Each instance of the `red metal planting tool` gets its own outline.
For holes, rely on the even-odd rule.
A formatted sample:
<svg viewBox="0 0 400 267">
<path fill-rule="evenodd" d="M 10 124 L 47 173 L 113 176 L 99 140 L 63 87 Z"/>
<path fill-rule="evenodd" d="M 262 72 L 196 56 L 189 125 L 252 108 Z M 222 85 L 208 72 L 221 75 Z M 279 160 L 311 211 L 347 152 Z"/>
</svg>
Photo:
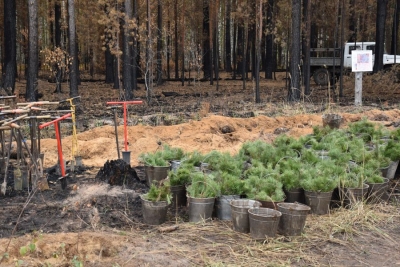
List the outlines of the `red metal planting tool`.
<svg viewBox="0 0 400 267">
<path fill-rule="evenodd" d="M 59 160 L 60 167 L 61 169 L 61 173 L 62 177 L 60 177 L 62 188 L 63 189 L 65 189 L 67 185 L 66 178 L 66 174 L 64 162 L 63 157 L 61 142 L 61 138 L 60 131 L 58 123 L 59 122 L 71 116 L 71 113 L 69 113 L 52 121 L 39 125 L 39 129 L 44 129 L 42 128 L 52 125 L 50 124 L 54 124 L 56 135 L 57 141 L 57 145 Z"/>
</svg>

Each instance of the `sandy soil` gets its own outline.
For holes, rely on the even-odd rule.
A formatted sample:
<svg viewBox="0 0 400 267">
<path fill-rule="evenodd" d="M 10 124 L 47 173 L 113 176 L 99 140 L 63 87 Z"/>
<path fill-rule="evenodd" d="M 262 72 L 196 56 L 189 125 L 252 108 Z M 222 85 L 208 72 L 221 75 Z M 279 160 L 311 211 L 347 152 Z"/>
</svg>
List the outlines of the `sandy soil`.
<svg viewBox="0 0 400 267">
<path fill-rule="evenodd" d="M 178 125 L 153 127 L 144 125 L 128 126 L 128 140 L 129 144 L 128 151 L 131 151 L 131 166 L 140 165 L 138 158 L 140 153 L 157 150 L 159 143 L 181 148 L 185 151 L 192 151 L 196 150 L 205 153 L 214 150 L 227 151 L 234 154 L 238 151 L 243 143 L 247 141 L 260 139 L 270 142 L 279 134 L 284 132 L 288 135 L 296 137 L 312 133 L 312 126 L 322 125 L 321 114 L 305 114 L 287 117 L 281 116 L 275 117 L 259 116 L 251 118 L 233 118 L 213 115 L 209 115 L 199 120 L 193 120 Z M 79 150 L 85 165 L 99 167 L 103 166 L 106 160 L 118 159 L 114 126 L 101 126 L 77 135 Z M 383 117 L 386 121 L 379 121 L 385 125 L 391 125 L 400 120 L 400 110 L 395 109 L 386 111 L 376 110 L 376 109 L 355 114 L 341 113 L 344 119 L 343 128 L 347 123 L 356 121 L 366 117 L 374 121 Z M 46 167 L 56 164 L 57 158 L 56 141 L 51 139 L 44 139 L 41 144 L 45 159 Z M 63 150 L 67 158 L 70 157 L 70 152 L 72 141 L 69 135 L 63 139 Z M 118 127 L 119 148 L 124 152 L 124 130 L 122 125 Z M 224 134 L 221 129 L 226 126 L 233 128 L 233 132 Z"/>
</svg>

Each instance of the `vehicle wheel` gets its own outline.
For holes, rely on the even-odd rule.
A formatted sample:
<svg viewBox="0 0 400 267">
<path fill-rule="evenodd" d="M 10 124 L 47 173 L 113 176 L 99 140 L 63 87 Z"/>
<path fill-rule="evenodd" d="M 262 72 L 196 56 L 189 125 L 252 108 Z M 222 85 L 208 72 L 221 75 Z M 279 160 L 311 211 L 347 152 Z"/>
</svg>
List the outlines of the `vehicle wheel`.
<svg viewBox="0 0 400 267">
<path fill-rule="evenodd" d="M 321 69 L 317 69 L 313 74 L 313 78 L 316 84 L 319 85 L 327 85 L 329 80 L 331 76 L 331 74 L 328 69 L 323 68 L 319 68 Z"/>
</svg>

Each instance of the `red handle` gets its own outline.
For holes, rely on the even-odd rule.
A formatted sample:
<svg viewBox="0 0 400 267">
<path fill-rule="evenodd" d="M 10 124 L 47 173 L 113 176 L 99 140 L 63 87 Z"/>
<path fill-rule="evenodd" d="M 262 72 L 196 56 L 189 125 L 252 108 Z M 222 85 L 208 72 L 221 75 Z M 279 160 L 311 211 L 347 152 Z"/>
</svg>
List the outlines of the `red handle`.
<svg viewBox="0 0 400 267">
<path fill-rule="evenodd" d="M 111 105 L 126 104 L 143 104 L 143 101 L 141 100 L 137 100 L 135 101 L 114 101 L 106 102 L 107 105 Z"/>
<path fill-rule="evenodd" d="M 39 129 L 43 129 L 43 128 L 48 126 L 52 124 L 65 119 L 71 116 L 71 113 L 69 113 L 65 115 L 52 121 L 39 125 Z"/>
</svg>

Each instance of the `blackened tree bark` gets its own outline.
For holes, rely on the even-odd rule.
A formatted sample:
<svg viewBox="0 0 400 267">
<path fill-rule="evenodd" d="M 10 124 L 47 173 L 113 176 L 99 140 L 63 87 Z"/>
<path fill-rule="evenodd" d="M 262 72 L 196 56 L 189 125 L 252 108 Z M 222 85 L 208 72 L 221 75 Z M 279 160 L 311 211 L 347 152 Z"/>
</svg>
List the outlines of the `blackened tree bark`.
<svg viewBox="0 0 400 267">
<path fill-rule="evenodd" d="M 265 78 L 268 79 L 273 79 L 273 72 L 275 68 L 275 60 L 273 38 L 273 18 L 274 0 L 268 0 L 267 7 L 267 13 L 266 17 L 267 17 L 266 21 L 268 33 L 266 35 L 266 41 L 265 39 L 266 46 L 265 59 L 266 57 L 265 68 Z"/>
<path fill-rule="evenodd" d="M 68 26 L 69 42 L 69 52 L 71 60 L 70 69 L 70 97 L 74 97 L 78 96 L 78 77 L 79 73 L 78 66 L 78 56 L 76 42 L 76 35 L 75 12 L 75 0 L 68 0 L 69 28 Z"/>
<path fill-rule="evenodd" d="M 14 0 L 4 0 L 4 40 L 5 44 L 4 49 L 4 80 L 3 87 L 9 95 L 13 94 L 15 89 L 16 69 L 16 5 Z"/>
<path fill-rule="evenodd" d="M 310 42 L 310 47 L 313 48 L 317 48 L 318 40 L 318 36 L 317 25 L 315 23 L 311 23 Z"/>
<path fill-rule="evenodd" d="M 55 38 L 54 43 L 55 47 L 59 47 L 64 50 L 65 49 L 64 44 L 62 40 L 62 31 L 61 29 L 62 25 L 61 20 L 62 22 L 62 12 L 61 3 L 57 1 L 56 0 L 54 9 L 55 11 L 55 25 L 54 34 Z M 56 73 L 55 75 L 56 83 L 56 87 L 55 92 L 60 93 L 62 92 L 62 81 L 64 72 L 64 68 L 61 67 L 57 65 Z"/>
<path fill-rule="evenodd" d="M 133 32 L 134 36 L 133 37 L 133 45 L 132 66 L 132 89 L 134 90 L 138 90 L 138 85 L 137 80 L 139 72 L 139 56 L 138 35 L 138 23 L 139 25 L 138 18 L 138 0 L 134 0 L 133 7 L 133 18 L 135 22 L 135 26 Z"/>
<path fill-rule="evenodd" d="M 237 71 L 242 77 L 242 79 L 245 79 L 245 66 L 244 57 L 245 59 L 244 53 L 245 55 L 244 48 L 244 26 L 242 22 L 238 22 L 237 45 L 237 58 Z"/>
<path fill-rule="evenodd" d="M 28 8 L 29 20 L 28 25 L 29 23 L 28 30 L 28 64 L 27 73 L 26 94 L 25 96 L 27 101 L 37 101 L 37 89 L 38 67 L 38 62 L 39 64 L 38 57 L 38 4 L 37 0 L 28 0 Z"/>
<path fill-rule="evenodd" d="M 393 22 L 392 33 L 391 50 L 391 54 L 394 55 L 398 53 L 397 48 L 397 41 L 399 24 L 400 14 L 400 0 L 396 0 L 395 5 L 394 15 Z M 398 63 L 400 62 L 395 62 Z"/>
<path fill-rule="evenodd" d="M 225 29 L 225 55 L 226 53 L 225 60 L 225 69 L 227 72 L 231 72 L 232 70 L 231 53 L 232 55 L 231 46 L 231 0 L 226 0 L 226 7 L 225 22 L 226 20 Z"/>
<path fill-rule="evenodd" d="M 112 54 L 108 45 L 106 45 L 105 56 L 105 70 L 106 72 L 105 83 L 110 84 L 114 82 L 114 65 L 113 60 L 114 62 L 114 58 Z"/>
<path fill-rule="evenodd" d="M 150 0 L 147 0 L 147 18 L 146 29 L 147 33 L 146 46 L 146 74 L 145 76 L 146 92 L 147 101 L 150 105 L 152 93 L 153 87 L 153 75 L 152 62 L 153 58 L 151 45 L 152 45 L 151 21 L 151 5 Z"/>
<path fill-rule="evenodd" d="M 162 58 L 163 42 L 162 37 L 163 39 L 162 29 L 163 25 L 162 20 L 162 5 L 161 0 L 158 0 L 158 9 L 157 22 L 158 26 L 157 45 L 157 85 L 161 85 L 163 83 L 162 76 Z"/>
<path fill-rule="evenodd" d="M 311 0 L 303 0 L 303 18 L 304 22 L 303 25 L 305 25 L 303 33 L 302 43 L 303 59 L 303 76 L 304 92 L 307 96 L 310 92 L 310 75 L 311 77 L 310 70 L 310 28 L 311 18 L 310 14 L 311 8 Z"/>
<path fill-rule="evenodd" d="M 301 0 L 292 0 L 292 24 L 291 41 L 290 76 L 291 74 L 290 85 L 288 95 L 288 101 L 296 101 L 300 100 L 300 51 L 301 51 L 300 46 L 301 42 L 300 38 L 301 34 Z"/>
<path fill-rule="evenodd" d="M 203 65 L 204 79 L 208 80 L 211 76 L 211 65 L 212 63 L 210 55 L 211 51 L 210 50 L 210 17 L 209 0 L 203 0 Z"/>
<path fill-rule="evenodd" d="M 349 25 L 349 30 L 352 34 L 349 39 L 349 42 L 356 42 L 357 40 L 357 24 L 355 12 L 356 7 L 355 4 L 355 0 L 350 0 L 349 3 L 350 12 Z M 381 2 L 378 0 L 377 3 Z"/>
<path fill-rule="evenodd" d="M 61 6 L 60 2 L 56 1 L 55 0 L 55 4 L 54 8 L 55 12 L 54 14 L 55 18 L 54 26 L 55 26 L 54 31 L 54 35 L 55 41 L 54 39 L 54 44 L 57 48 L 58 45 L 60 48 L 61 44 L 61 23 L 62 17 L 61 10 Z"/>
<path fill-rule="evenodd" d="M 181 55 L 182 59 L 181 68 L 181 80 L 182 86 L 184 86 L 185 78 L 185 17 L 186 16 L 182 15 L 182 19 L 181 34 L 181 47 L 182 51 Z M 182 5 L 182 14 L 185 14 L 185 3 L 183 0 Z"/>
<path fill-rule="evenodd" d="M 170 34 L 169 34 L 167 36 L 167 50 L 166 57 L 167 65 L 167 79 L 170 80 L 170 64 L 171 46 L 171 38 Z M 169 33 L 170 33 L 171 27 L 171 23 L 169 19 L 167 23 L 168 33 Z M 168 8 L 168 19 L 169 17 L 169 6 Z"/>
<path fill-rule="evenodd" d="M 123 84 L 124 90 L 125 100 L 129 100 L 133 99 L 132 80 L 132 57 L 131 59 L 132 44 L 131 46 L 132 41 L 131 30 L 129 26 L 129 23 L 132 18 L 132 0 L 125 0 L 124 4 L 125 8 L 125 19 L 124 24 L 123 47 Z"/>
<path fill-rule="evenodd" d="M 375 59 L 374 63 L 373 72 L 375 73 L 381 70 L 383 70 L 384 65 L 383 64 L 384 42 L 385 34 L 385 26 L 387 9 L 387 5 L 389 0 L 379 0 L 381 1 L 377 1 L 377 6 L 376 27 L 376 39 L 375 37 L 376 42 L 375 47 Z"/>
<path fill-rule="evenodd" d="M 238 24 L 236 20 L 234 20 L 233 29 L 234 33 L 233 34 L 233 58 L 232 56 L 233 64 L 233 77 L 232 75 L 233 80 L 236 80 L 237 68 L 238 64 L 237 63 L 237 34 L 238 30 L 237 29 Z"/>
<path fill-rule="evenodd" d="M 114 81 L 113 85 L 113 89 L 119 89 L 120 87 L 120 68 L 119 55 L 113 55 L 113 81 Z M 118 48 L 119 46 L 119 40 L 116 41 Z"/>
<path fill-rule="evenodd" d="M 256 4 L 256 8 L 255 12 L 256 16 L 256 24 L 255 22 L 256 30 L 256 42 L 255 47 L 256 51 L 255 64 L 255 77 L 256 83 L 255 96 L 255 100 L 256 104 L 261 102 L 260 93 L 260 69 L 261 53 L 261 49 L 262 29 L 263 29 L 262 24 L 263 19 L 262 12 L 263 7 L 262 0 L 258 0 L 260 1 Z"/>
<path fill-rule="evenodd" d="M 175 55 L 175 79 L 177 80 L 179 77 L 179 58 L 178 39 L 178 0 L 175 0 L 174 5 L 174 27 L 175 25 L 174 33 L 174 37 Z"/>
</svg>

